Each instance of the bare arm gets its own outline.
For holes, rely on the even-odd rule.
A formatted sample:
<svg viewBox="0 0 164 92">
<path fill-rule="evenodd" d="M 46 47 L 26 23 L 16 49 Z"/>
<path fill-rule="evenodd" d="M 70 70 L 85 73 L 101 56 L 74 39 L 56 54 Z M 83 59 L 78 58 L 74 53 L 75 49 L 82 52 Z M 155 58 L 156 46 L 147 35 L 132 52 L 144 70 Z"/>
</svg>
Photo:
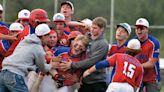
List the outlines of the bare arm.
<svg viewBox="0 0 164 92">
<path fill-rule="evenodd" d="M 69 26 L 86 26 L 84 24 L 76 21 L 72 21 L 74 22 L 67 22 L 66 24 Z"/>
<path fill-rule="evenodd" d="M 83 78 L 89 75 L 95 71 L 96 71 L 96 66 L 95 65 L 85 71 L 83 74 Z"/>
<path fill-rule="evenodd" d="M 0 39 L 8 40 L 12 40 L 12 41 L 17 39 L 17 37 L 16 36 L 12 36 L 6 35 L 0 33 Z"/>
<path fill-rule="evenodd" d="M 148 58 L 150 59 L 146 62 L 142 64 L 143 68 L 145 69 L 149 68 L 153 68 L 155 65 L 158 59 L 156 58 Z"/>
</svg>

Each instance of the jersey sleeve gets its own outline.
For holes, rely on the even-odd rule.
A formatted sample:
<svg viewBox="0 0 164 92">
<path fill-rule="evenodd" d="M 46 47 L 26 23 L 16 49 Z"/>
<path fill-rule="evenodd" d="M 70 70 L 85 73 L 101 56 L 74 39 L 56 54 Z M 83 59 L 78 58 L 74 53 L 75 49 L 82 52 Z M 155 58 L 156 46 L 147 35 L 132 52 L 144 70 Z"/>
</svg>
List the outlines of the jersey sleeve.
<svg viewBox="0 0 164 92">
<path fill-rule="evenodd" d="M 153 54 L 153 58 L 159 58 L 160 52 L 160 44 L 158 40 L 154 41 L 154 43 Z"/>
<path fill-rule="evenodd" d="M 107 61 L 109 62 L 110 66 L 114 66 L 116 63 L 117 54 L 115 54 L 109 57 L 107 57 Z"/>
<path fill-rule="evenodd" d="M 106 60 L 105 60 L 98 62 L 96 65 L 96 70 L 104 68 L 109 67 L 109 62 Z"/>
<path fill-rule="evenodd" d="M 52 49 L 54 52 L 54 56 L 59 56 L 64 53 L 68 52 L 70 49 L 69 47 L 59 46 L 57 47 Z"/>
<path fill-rule="evenodd" d="M 144 72 L 143 68 L 140 68 L 138 74 L 139 72 L 138 77 L 136 80 L 136 85 L 137 87 L 141 87 L 141 85 L 143 77 Z"/>
</svg>

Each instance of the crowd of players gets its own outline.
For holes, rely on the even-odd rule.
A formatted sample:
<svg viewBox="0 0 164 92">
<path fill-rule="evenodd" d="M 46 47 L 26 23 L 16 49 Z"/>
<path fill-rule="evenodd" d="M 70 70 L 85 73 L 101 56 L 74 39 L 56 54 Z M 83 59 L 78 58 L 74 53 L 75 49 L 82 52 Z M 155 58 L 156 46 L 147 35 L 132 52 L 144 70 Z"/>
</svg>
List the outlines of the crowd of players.
<svg viewBox="0 0 164 92">
<path fill-rule="evenodd" d="M 159 64 L 160 48 L 160 44 L 158 40 L 154 37 L 149 34 L 149 21 L 145 18 L 140 18 L 136 21 L 135 25 L 135 30 L 136 36 L 129 40 L 132 30 L 128 23 L 121 23 L 116 26 L 116 42 L 112 43 L 110 49 L 108 43 L 104 36 L 107 23 L 106 19 L 102 17 L 97 17 L 92 20 L 87 18 L 83 20 L 77 21 L 73 21 L 72 17 L 74 13 L 74 8 L 73 4 L 69 1 L 63 1 L 60 6 L 60 13 L 54 14 L 52 22 L 48 19 L 48 13 L 43 9 L 34 9 L 30 12 L 29 10 L 25 9 L 21 10 L 18 14 L 18 19 L 9 26 L 0 21 L 0 61 L 1 65 L 0 80 L 0 92 L 76 92 L 74 91 L 83 92 L 160 92 L 160 71 Z M 106 80 L 106 67 L 110 67 L 111 71 L 111 77 L 109 81 Z M 0 18 L 2 18 L 3 10 L 2 4 L 0 7 Z"/>
</svg>

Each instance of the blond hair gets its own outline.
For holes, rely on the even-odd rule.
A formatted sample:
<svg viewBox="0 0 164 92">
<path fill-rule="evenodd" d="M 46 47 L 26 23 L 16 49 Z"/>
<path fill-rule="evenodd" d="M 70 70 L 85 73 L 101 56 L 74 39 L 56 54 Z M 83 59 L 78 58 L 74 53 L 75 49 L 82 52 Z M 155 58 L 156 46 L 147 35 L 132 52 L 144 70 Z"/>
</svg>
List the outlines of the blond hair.
<svg viewBox="0 0 164 92">
<path fill-rule="evenodd" d="M 83 46 L 87 46 L 89 42 L 89 38 L 88 40 L 87 36 L 83 35 L 79 35 L 73 40 L 76 41 L 83 41 L 81 42 L 85 45 Z"/>
</svg>

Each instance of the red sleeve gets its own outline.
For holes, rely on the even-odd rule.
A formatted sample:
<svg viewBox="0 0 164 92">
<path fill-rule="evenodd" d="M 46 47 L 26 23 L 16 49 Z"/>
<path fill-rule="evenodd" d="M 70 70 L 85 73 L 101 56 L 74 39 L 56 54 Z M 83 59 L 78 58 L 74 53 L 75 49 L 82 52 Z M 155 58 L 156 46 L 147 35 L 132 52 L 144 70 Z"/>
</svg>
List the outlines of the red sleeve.
<svg viewBox="0 0 164 92">
<path fill-rule="evenodd" d="M 136 86 L 139 87 L 140 87 L 142 82 L 143 76 L 143 72 L 144 74 L 143 68 L 139 68 L 139 70 L 138 74 L 139 72 L 138 77 L 136 80 Z"/>
<path fill-rule="evenodd" d="M 117 54 L 115 54 L 109 57 L 107 57 L 107 61 L 108 61 L 110 66 L 114 66 L 116 63 Z"/>
<path fill-rule="evenodd" d="M 20 41 L 22 39 L 17 39 L 16 41 L 12 43 L 12 44 L 8 50 L 5 54 L 5 58 L 6 57 L 12 54 L 14 50 Z"/>
<path fill-rule="evenodd" d="M 10 30 L 6 27 L 0 26 L 0 33 L 6 35 L 8 35 L 9 31 Z"/>
</svg>

